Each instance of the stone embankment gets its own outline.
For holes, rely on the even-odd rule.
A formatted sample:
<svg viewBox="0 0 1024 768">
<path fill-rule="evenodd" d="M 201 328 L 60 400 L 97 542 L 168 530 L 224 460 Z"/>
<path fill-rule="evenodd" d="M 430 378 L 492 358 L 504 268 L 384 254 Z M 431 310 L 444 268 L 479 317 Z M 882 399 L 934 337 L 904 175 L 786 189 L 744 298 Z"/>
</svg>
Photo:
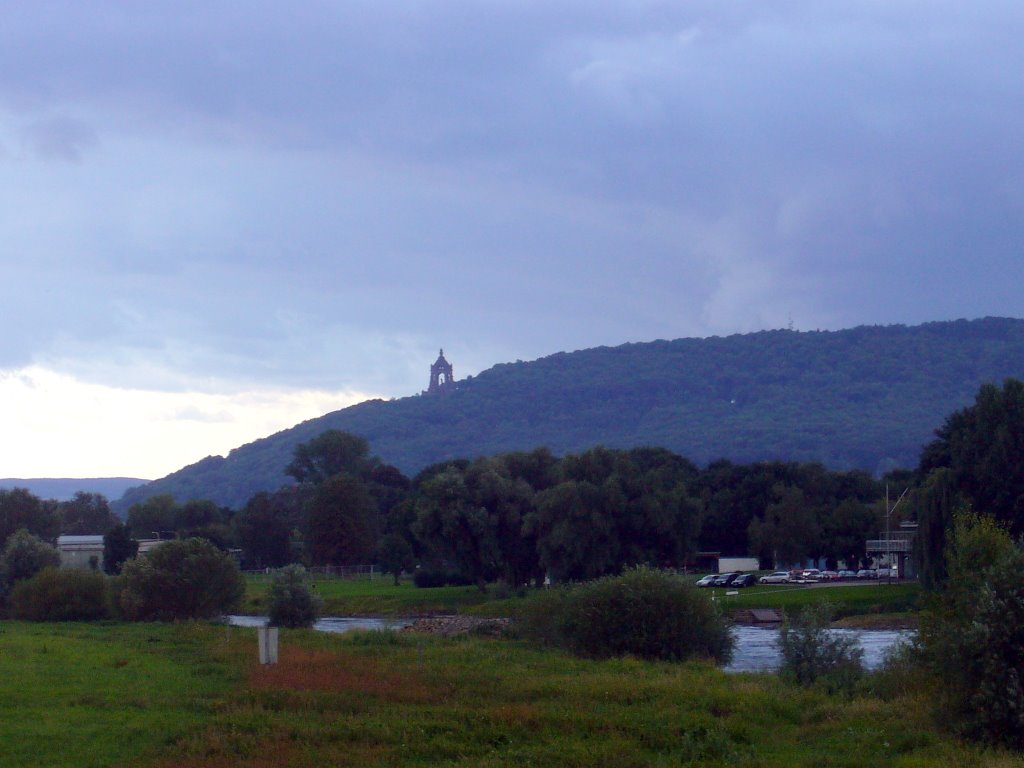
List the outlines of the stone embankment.
<svg viewBox="0 0 1024 768">
<path fill-rule="evenodd" d="M 782 611 L 772 608 L 765 609 L 740 609 L 732 611 L 730 617 L 734 623 L 748 625 L 768 625 L 781 623 L 783 619 Z"/>
<path fill-rule="evenodd" d="M 435 634 L 443 636 L 452 636 L 464 634 L 500 635 L 508 628 L 511 622 L 509 618 L 488 618 L 452 615 L 454 616 L 438 616 L 418 619 L 411 624 L 404 627 L 401 632 L 415 632 Z"/>
</svg>

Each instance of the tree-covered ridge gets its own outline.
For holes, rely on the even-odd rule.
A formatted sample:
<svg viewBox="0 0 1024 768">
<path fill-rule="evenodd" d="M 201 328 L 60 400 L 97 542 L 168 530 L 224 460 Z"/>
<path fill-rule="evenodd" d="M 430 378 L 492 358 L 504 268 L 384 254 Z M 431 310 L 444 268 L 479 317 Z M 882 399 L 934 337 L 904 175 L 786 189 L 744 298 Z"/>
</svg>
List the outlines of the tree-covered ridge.
<svg viewBox="0 0 1024 768">
<path fill-rule="evenodd" d="M 700 465 L 723 457 L 732 461 L 819 461 L 829 467 L 879 473 L 898 466 L 916 466 L 920 450 L 947 414 L 970 403 L 981 385 L 1024 375 L 1024 320 L 989 318 L 912 326 L 873 326 L 833 332 L 767 331 L 744 335 L 629 344 L 552 355 L 535 361 L 501 364 L 461 382 L 448 397 L 416 396 L 388 402 L 370 401 L 326 415 L 236 449 L 226 457 L 212 457 L 127 493 L 118 510 L 158 493 L 169 493 L 180 501 L 205 497 L 237 509 L 257 491 L 276 489 L 287 482 L 285 471 L 295 447 L 332 428 L 366 437 L 372 451 L 408 474 L 447 458 L 481 456 L 545 446 L 559 456 L 599 444 L 622 448 L 646 445 L 664 446 Z"/>
</svg>

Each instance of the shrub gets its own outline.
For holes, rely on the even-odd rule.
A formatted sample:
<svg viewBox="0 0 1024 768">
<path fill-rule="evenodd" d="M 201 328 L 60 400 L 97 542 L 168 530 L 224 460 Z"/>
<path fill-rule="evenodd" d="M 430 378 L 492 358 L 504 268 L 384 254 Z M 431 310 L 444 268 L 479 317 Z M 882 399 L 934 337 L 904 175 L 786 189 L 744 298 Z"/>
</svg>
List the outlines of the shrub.
<svg viewBox="0 0 1024 768">
<path fill-rule="evenodd" d="M 24 529 L 19 529 L 8 538 L 0 555 L 0 595 L 6 595 L 16 582 L 30 578 L 45 568 L 58 566 L 60 562 L 59 554 L 55 549 Z"/>
<path fill-rule="evenodd" d="M 607 577 L 578 586 L 554 590 L 532 597 L 521 621 L 525 636 L 563 647 L 577 655 L 593 658 L 633 655 L 641 658 L 677 661 L 695 656 L 711 658 L 720 663 L 728 662 L 733 644 L 727 621 L 712 601 L 693 586 L 669 574 L 639 567 L 620 576 Z"/>
<path fill-rule="evenodd" d="M 799 685 L 820 685 L 831 693 L 841 692 L 851 696 L 863 672 L 863 652 L 852 637 L 832 634 L 828 631 L 831 622 L 832 607 L 825 603 L 804 608 L 797 618 L 784 621 L 780 631 L 779 643 L 783 661 L 780 671 L 781 676 Z"/>
<path fill-rule="evenodd" d="M 866 678 L 864 688 L 867 693 L 888 700 L 930 692 L 934 687 L 933 682 L 922 662 L 921 650 L 916 642 L 898 642 L 887 652 L 880 666 Z"/>
<path fill-rule="evenodd" d="M 103 619 L 109 616 L 108 602 L 107 579 L 99 572 L 76 569 L 62 569 L 47 567 L 29 579 L 18 582 L 11 593 L 11 611 L 14 618 L 32 621 L 89 621 Z"/>
<path fill-rule="evenodd" d="M 451 586 L 471 586 L 476 583 L 470 576 L 460 571 L 450 571 L 445 574 L 445 584 Z"/>
<path fill-rule="evenodd" d="M 148 553 L 125 563 L 118 587 L 118 606 L 127 619 L 166 621 L 191 618 L 209 618 L 234 610 L 244 594 L 245 584 L 234 560 L 205 539 L 193 538 L 162 543 Z"/>
<path fill-rule="evenodd" d="M 294 628 L 312 626 L 318 617 L 322 600 L 312 590 L 306 570 L 301 565 L 293 564 L 275 571 L 268 590 L 269 618 L 270 625 Z"/>
<path fill-rule="evenodd" d="M 944 591 L 933 605 L 922 614 L 920 635 L 925 664 L 935 677 L 940 720 L 962 735 L 1019 749 L 1024 748 L 1024 549 L 990 519 L 963 513 L 956 518 L 947 557 L 949 578 Z"/>
<path fill-rule="evenodd" d="M 419 588 L 438 588 L 446 585 L 447 581 L 447 574 L 443 571 L 424 569 L 420 569 L 415 572 L 413 578 L 414 585 Z"/>
</svg>

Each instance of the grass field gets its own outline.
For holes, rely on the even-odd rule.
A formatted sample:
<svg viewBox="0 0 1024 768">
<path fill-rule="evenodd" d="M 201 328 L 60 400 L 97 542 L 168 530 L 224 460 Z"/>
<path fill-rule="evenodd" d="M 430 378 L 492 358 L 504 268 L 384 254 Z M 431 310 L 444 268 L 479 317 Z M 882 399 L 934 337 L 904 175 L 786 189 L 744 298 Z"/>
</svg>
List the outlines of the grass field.
<svg viewBox="0 0 1024 768">
<path fill-rule="evenodd" d="M 324 600 L 324 615 L 404 616 L 437 613 L 466 613 L 495 616 L 515 616 L 523 601 L 523 597 L 507 597 L 507 590 L 492 586 L 486 595 L 474 587 L 448 587 L 421 589 L 404 580 L 398 587 L 388 578 L 350 580 L 320 578 L 315 581 L 317 591 Z M 871 583 L 822 587 L 803 585 L 757 586 L 739 590 L 736 596 L 727 595 L 725 589 L 707 590 L 728 609 L 771 608 L 793 611 L 826 599 L 834 605 L 837 617 L 865 614 L 906 612 L 915 609 L 920 590 L 916 583 L 889 584 Z M 243 613 L 261 614 L 266 612 L 265 592 L 270 578 L 260 575 L 248 575 L 247 592 Z"/>
<path fill-rule="evenodd" d="M 775 608 L 791 612 L 813 604 L 827 601 L 836 607 L 836 617 L 862 614 L 903 612 L 916 609 L 921 587 L 916 583 L 870 583 L 862 584 L 817 586 L 811 585 L 765 585 L 736 590 L 715 589 L 710 591 L 727 608 Z M 736 591 L 736 595 L 728 595 L 726 591 Z"/>
<path fill-rule="evenodd" d="M 727 675 L 705 663 L 669 664 L 631 660 L 583 661 L 507 639 L 446 639 L 377 633 L 337 636 L 304 631 L 282 632 L 281 662 L 272 668 L 256 665 L 255 631 L 208 625 L 36 625 L 0 622 L 3 765 L 156 768 L 296 768 L 334 766 L 607 766 L 846 767 L 884 765 L 893 768 L 952 765 L 962 768 L 1024 766 L 1024 758 L 958 743 L 934 730 L 923 699 L 884 701 L 865 695 L 847 701 L 787 686 L 771 675 Z"/>
<path fill-rule="evenodd" d="M 143 755 L 158 753 L 203 727 L 213 713 L 244 684 L 244 669 L 224 654 L 230 638 L 206 625 L 88 624 L 32 624 L 0 622 L 0 763 L 6 768 L 36 767 L 61 768 L 124 765 Z"/>
<path fill-rule="evenodd" d="M 409 580 L 395 586 L 391 577 L 379 577 L 372 579 L 342 579 L 321 577 L 313 580 L 316 591 L 323 600 L 323 615 L 405 616 L 425 614 L 459 613 L 475 606 L 481 606 L 495 599 L 495 592 L 481 593 L 476 587 L 450 586 L 431 589 L 418 589 Z M 261 574 L 246 574 L 246 595 L 242 610 L 243 614 L 266 614 L 266 592 L 270 578 Z"/>
</svg>

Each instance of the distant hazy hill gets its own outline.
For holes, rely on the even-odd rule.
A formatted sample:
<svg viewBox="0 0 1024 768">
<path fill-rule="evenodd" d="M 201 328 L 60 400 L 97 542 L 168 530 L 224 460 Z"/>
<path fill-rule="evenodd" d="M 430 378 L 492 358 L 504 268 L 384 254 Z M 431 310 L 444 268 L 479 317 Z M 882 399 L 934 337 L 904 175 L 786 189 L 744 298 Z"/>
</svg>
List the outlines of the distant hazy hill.
<svg viewBox="0 0 1024 768">
<path fill-rule="evenodd" d="M 498 365 L 458 384 L 457 390 L 448 396 L 416 396 L 388 402 L 372 401 L 334 412 L 234 450 L 225 458 L 214 456 L 126 494 L 120 508 L 157 493 L 172 493 L 177 499 L 208 498 L 230 506 L 241 506 L 255 491 L 280 487 L 294 446 L 334 427 L 367 437 L 375 454 L 410 474 L 438 460 L 547 446 L 558 455 L 602 444 L 612 447 L 660 444 L 702 464 L 723 457 L 742 462 L 768 459 L 817 460 L 833 468 L 862 468 L 875 473 L 896 466 L 915 467 L 920 449 L 948 414 L 971 402 L 981 383 L 1024 376 L 1024 320 L 989 318 L 981 320 L 931 323 L 919 326 L 860 327 L 836 332 L 768 331 L 744 335 L 628 344 L 552 355 L 535 361 Z"/>
<path fill-rule="evenodd" d="M 109 499 L 119 499 L 127 489 L 148 481 L 137 478 L 87 478 L 83 479 L 63 478 L 41 478 L 27 479 L 7 478 L 0 480 L 0 489 L 25 488 L 39 498 L 63 501 L 71 499 L 79 491 L 102 494 Z"/>
</svg>

